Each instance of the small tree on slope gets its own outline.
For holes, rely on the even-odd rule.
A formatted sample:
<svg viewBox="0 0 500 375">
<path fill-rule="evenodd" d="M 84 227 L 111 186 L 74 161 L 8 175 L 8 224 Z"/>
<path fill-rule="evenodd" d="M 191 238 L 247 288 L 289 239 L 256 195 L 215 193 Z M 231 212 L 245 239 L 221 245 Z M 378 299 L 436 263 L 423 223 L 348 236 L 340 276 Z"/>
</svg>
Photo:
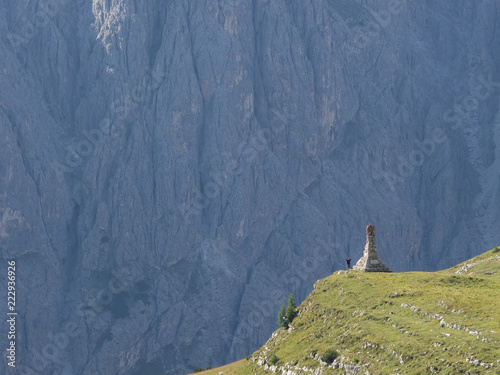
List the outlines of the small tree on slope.
<svg viewBox="0 0 500 375">
<path fill-rule="evenodd" d="M 297 315 L 296 305 L 294 299 L 293 294 L 289 295 L 287 308 L 285 310 L 285 304 L 283 304 L 278 315 L 278 322 L 280 326 L 286 329 L 290 326 L 289 325 Z"/>
<path fill-rule="evenodd" d="M 279 312 L 278 317 L 278 323 L 281 327 L 288 328 L 288 321 L 286 313 L 285 304 L 283 304 Z"/>
<path fill-rule="evenodd" d="M 288 299 L 288 304 L 286 312 L 289 320 L 289 323 L 291 323 L 297 315 L 297 311 L 296 306 L 293 295 L 291 293 Z"/>
</svg>

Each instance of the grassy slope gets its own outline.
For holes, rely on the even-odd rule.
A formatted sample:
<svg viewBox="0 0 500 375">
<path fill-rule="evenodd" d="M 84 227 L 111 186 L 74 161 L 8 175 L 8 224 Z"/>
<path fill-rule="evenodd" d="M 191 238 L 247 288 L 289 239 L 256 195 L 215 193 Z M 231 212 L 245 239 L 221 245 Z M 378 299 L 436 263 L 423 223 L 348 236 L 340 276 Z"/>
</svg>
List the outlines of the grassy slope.
<svg viewBox="0 0 500 375">
<path fill-rule="evenodd" d="M 500 374 L 500 247 L 447 270 L 431 273 L 416 272 L 402 273 L 369 273 L 340 271 L 317 282 L 313 291 L 300 306 L 300 314 L 293 323 L 294 329 L 289 332 L 280 328 L 264 346 L 254 353 L 251 360 L 244 360 L 225 367 L 203 372 L 202 375 L 227 374 L 269 374 L 256 364 L 256 359 L 269 357 L 274 353 L 279 359 L 278 366 L 297 363 L 299 367 L 324 368 L 324 374 L 344 374 L 346 370 L 323 366 L 309 355 L 314 351 L 321 355 L 332 347 L 340 354 L 337 361 L 348 364 L 364 365 L 362 374 L 392 374 L 399 373 L 418 374 L 429 373 L 432 366 L 441 374 L 476 373 Z M 495 365 L 488 368 L 470 363 L 467 359 Z M 462 269 L 466 265 L 473 265 L 466 269 Z"/>
</svg>

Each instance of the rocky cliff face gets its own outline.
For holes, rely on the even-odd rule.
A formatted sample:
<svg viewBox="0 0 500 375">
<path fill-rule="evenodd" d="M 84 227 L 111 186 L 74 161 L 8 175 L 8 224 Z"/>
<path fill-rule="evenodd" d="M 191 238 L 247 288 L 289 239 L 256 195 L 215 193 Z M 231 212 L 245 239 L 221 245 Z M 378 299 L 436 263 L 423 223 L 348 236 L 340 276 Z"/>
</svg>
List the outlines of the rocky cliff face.
<svg viewBox="0 0 500 375">
<path fill-rule="evenodd" d="M 245 356 L 265 342 L 276 325 L 276 312 L 291 291 L 301 300 L 312 289 L 313 281 L 343 267 L 347 254 L 355 261 L 363 254 L 364 228 L 370 221 L 377 226 L 379 256 L 393 270 L 434 270 L 460 262 L 500 242 L 500 115 L 498 111 L 500 85 L 499 10 L 496 0 L 429 2 L 417 1 L 287 0 L 265 1 L 205 0 L 189 1 L 93 0 L 0 0 L 0 243 L 3 261 L 16 259 L 18 270 L 18 356 L 24 373 L 91 374 L 183 374 L 196 367 L 215 365 Z"/>
</svg>

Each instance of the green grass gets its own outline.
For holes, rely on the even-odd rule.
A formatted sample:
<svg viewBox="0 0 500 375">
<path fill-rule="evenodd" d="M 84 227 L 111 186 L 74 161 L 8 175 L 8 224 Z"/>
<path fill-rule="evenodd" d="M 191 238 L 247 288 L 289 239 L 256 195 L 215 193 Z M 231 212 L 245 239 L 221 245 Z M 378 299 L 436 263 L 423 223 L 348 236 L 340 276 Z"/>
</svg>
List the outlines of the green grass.
<svg viewBox="0 0 500 375">
<path fill-rule="evenodd" d="M 328 277 L 317 282 L 313 291 L 299 307 L 300 314 L 294 319 L 293 330 L 278 329 L 264 346 L 253 354 L 250 359 L 241 361 L 226 367 L 203 372 L 207 375 L 220 374 L 265 374 L 264 368 L 257 365 L 257 360 L 276 356 L 278 366 L 291 365 L 312 369 L 323 368 L 325 374 L 345 374 L 345 369 L 335 369 L 320 363 L 319 359 L 329 359 L 338 355 L 335 361 L 348 365 L 362 366 L 362 375 L 368 370 L 370 374 L 419 374 L 430 373 L 432 367 L 440 374 L 500 374 L 500 302 L 500 253 L 497 248 L 447 270 L 430 273 L 419 272 L 397 273 L 366 273 L 355 271 L 339 271 Z M 495 365 L 489 368 L 471 363 L 467 359 Z"/>
<path fill-rule="evenodd" d="M 245 359 L 226 365 L 215 369 L 207 370 L 198 373 L 196 374 L 207 375 L 217 375 L 220 373 L 218 372 L 223 372 L 225 374 L 232 374 L 243 365 L 246 361 Z"/>
</svg>

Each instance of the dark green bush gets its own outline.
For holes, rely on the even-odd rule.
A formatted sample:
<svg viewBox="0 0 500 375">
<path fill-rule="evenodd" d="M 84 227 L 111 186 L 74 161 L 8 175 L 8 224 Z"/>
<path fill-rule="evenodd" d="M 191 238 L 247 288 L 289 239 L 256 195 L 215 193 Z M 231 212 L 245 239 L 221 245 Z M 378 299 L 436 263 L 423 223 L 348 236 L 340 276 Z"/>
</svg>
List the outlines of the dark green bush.
<svg viewBox="0 0 500 375">
<path fill-rule="evenodd" d="M 279 360 L 279 358 L 274 354 L 272 355 L 271 356 L 269 360 L 269 362 L 271 365 L 275 365 Z"/>
<path fill-rule="evenodd" d="M 333 349 L 330 349 L 325 352 L 325 353 L 321 358 L 322 361 L 328 363 L 326 364 L 330 364 L 338 357 L 338 353 L 337 351 Z"/>
</svg>

